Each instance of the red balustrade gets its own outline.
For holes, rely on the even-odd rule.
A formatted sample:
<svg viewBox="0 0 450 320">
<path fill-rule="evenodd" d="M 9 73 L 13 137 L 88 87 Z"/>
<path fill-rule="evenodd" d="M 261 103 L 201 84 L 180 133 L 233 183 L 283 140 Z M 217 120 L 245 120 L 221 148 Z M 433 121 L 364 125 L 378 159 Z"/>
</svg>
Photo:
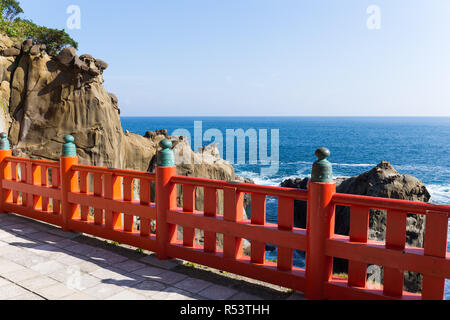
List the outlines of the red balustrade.
<svg viewBox="0 0 450 320">
<path fill-rule="evenodd" d="M 0 207 L 2 212 L 11 212 L 62 227 L 64 231 L 78 231 L 155 252 L 159 259 L 177 258 L 304 292 L 307 299 L 443 299 L 445 279 L 450 277 L 450 256 L 447 251 L 449 207 L 416 202 L 351 195 L 337 194 L 335 182 L 310 182 L 308 190 L 291 189 L 177 176 L 175 166 L 158 166 L 155 174 L 135 171 L 79 165 L 77 157 L 62 157 L 60 162 L 34 160 L 12 157 L 10 150 L 1 150 L 0 155 Z M 425 248 L 416 248 L 405 246 L 407 214 L 426 215 Z M 368 240 L 370 209 L 387 210 L 386 242 Z M 336 205 L 350 207 L 350 236 L 335 234 L 334 229 Z M 423 274 L 423 286 L 421 295 L 403 291 L 404 270 Z M 307 229 L 294 228 L 294 204 L 295 200 L 308 202 Z M 384 266 L 384 279 L 382 288 L 370 288 L 367 283 L 367 265 Z M 333 258 L 340 258 L 349 260 L 348 279 L 334 277 L 332 272 Z M 268 196 L 278 198 L 278 224 L 266 222 L 266 204 Z M 298 268 L 293 265 L 293 250 L 306 251 L 306 269 Z M 278 260 L 274 262 L 265 260 L 266 243 L 278 247 Z M 251 220 L 244 219 L 244 194 L 251 195 Z M 200 212 L 196 207 L 196 189 L 203 189 L 204 209 Z M 223 215 L 217 213 L 218 192 L 223 193 Z M 250 257 L 243 254 L 243 238 L 251 242 Z M 204 243 L 196 242 L 196 229 L 204 231 Z M 182 188 L 182 208 L 177 208 L 177 189 Z M 177 239 L 177 225 L 183 229 L 183 239 Z M 217 247 L 217 237 L 223 235 L 223 248 Z M 139 201 L 133 192 L 139 185 Z M 152 221 L 156 221 L 156 234 L 152 227 Z"/>
</svg>

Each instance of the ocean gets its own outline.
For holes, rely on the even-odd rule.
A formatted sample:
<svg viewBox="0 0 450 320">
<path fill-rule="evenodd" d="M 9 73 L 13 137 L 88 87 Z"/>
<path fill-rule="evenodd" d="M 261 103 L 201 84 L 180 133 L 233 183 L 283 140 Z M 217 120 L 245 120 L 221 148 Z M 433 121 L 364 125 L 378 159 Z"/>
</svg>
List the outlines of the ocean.
<svg viewBox="0 0 450 320">
<path fill-rule="evenodd" d="M 213 133 L 221 132 L 225 142 L 227 130 L 241 130 L 245 131 L 255 129 L 258 134 L 262 130 L 267 130 L 267 139 L 268 155 L 274 155 L 270 141 L 279 132 L 279 170 L 261 170 L 270 167 L 265 163 L 251 164 L 248 155 L 244 163 L 237 164 L 237 158 L 233 164 L 237 174 L 252 179 L 257 184 L 279 186 L 282 181 L 288 178 L 303 178 L 310 175 L 312 164 L 316 160 L 314 153 L 317 148 L 324 146 L 330 149 L 331 155 L 329 159 L 333 164 L 334 177 L 349 177 L 356 176 L 371 169 L 384 160 L 390 162 L 399 173 L 415 176 L 424 183 L 432 196 L 431 202 L 442 204 L 450 204 L 450 118 L 377 117 L 373 118 L 359 117 L 122 117 L 123 129 L 142 135 L 149 131 L 167 129 L 170 136 L 175 130 L 182 129 L 187 130 L 191 135 L 191 143 L 194 148 L 194 140 L 200 123 L 203 134 L 211 129 Z M 268 222 L 277 223 L 277 200 L 269 197 L 267 207 Z M 294 260 L 295 265 L 304 267 L 304 256 L 296 253 Z M 276 259 L 276 251 L 267 251 L 267 259 Z M 446 298 L 450 300 L 450 281 L 447 281 Z M 207 145 L 214 141 L 206 141 L 203 145 Z M 262 136 L 258 136 L 258 144 L 261 140 Z M 222 155 L 226 156 L 226 148 Z M 247 151 L 249 146 L 247 141 Z"/>
</svg>

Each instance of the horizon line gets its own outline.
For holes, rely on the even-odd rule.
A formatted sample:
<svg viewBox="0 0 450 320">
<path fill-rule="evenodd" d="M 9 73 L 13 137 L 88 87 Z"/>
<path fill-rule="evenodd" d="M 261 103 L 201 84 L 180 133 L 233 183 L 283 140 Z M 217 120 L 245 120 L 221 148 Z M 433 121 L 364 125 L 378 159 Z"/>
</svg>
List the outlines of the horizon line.
<svg viewBox="0 0 450 320">
<path fill-rule="evenodd" d="M 450 115 L 433 115 L 429 116 L 421 115 L 365 115 L 255 115 L 193 115 L 124 115 L 120 118 L 163 118 L 167 117 L 176 118 L 193 118 L 198 117 L 209 118 L 216 117 L 229 118 L 233 117 L 250 118 L 248 117 L 257 118 L 266 118 L 273 117 L 286 118 L 290 117 L 305 118 L 450 118 Z"/>
</svg>

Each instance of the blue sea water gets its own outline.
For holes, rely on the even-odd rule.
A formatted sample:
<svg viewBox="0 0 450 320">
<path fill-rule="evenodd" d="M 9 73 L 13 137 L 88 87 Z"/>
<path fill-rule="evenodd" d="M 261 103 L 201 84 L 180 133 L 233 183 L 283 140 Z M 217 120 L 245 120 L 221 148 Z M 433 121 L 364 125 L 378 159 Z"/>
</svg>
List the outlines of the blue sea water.
<svg viewBox="0 0 450 320">
<path fill-rule="evenodd" d="M 277 186 L 286 178 L 295 177 L 305 177 L 310 175 L 312 164 L 316 160 L 314 153 L 317 148 L 325 146 L 331 150 L 330 160 L 333 164 L 334 176 L 339 177 L 349 177 L 358 175 L 369 170 L 384 160 L 388 161 L 402 174 L 407 173 L 420 179 L 426 185 L 432 196 L 432 202 L 450 205 L 450 118 L 398 118 L 332 117 L 148 117 L 122 117 L 122 123 L 124 130 L 143 135 L 148 131 L 167 129 L 170 136 L 177 129 L 189 130 L 194 144 L 194 121 L 202 121 L 203 133 L 209 129 L 218 129 L 225 137 L 227 129 L 241 129 L 245 131 L 249 129 L 268 129 L 269 155 L 270 147 L 271 130 L 279 130 L 279 171 L 270 175 L 261 175 L 261 167 L 268 167 L 262 164 L 254 165 L 247 164 L 234 165 L 237 174 L 253 179 L 258 184 Z M 268 221 L 277 223 L 277 199 L 268 198 Z M 294 260 L 295 264 L 304 267 L 304 260 L 301 255 L 295 255 Z M 276 252 L 267 252 L 268 259 L 276 258 Z M 448 280 L 446 298 L 450 300 L 450 284 Z M 203 145 L 207 145 L 214 141 L 206 141 Z"/>
</svg>

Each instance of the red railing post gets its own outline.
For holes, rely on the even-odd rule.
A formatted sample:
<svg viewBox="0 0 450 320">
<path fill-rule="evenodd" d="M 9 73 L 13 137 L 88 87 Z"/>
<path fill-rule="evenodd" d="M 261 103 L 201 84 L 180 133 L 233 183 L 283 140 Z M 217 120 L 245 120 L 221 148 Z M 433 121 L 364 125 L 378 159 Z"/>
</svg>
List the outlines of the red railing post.
<svg viewBox="0 0 450 320">
<path fill-rule="evenodd" d="M 323 148 L 316 151 L 316 156 L 320 159 L 314 165 L 311 179 L 308 189 L 307 241 L 306 262 L 306 280 L 305 297 L 310 300 L 326 300 L 325 283 L 331 279 L 333 262 L 331 257 L 326 256 L 325 251 L 326 240 L 334 235 L 334 215 L 335 211 L 332 202 L 333 195 L 336 193 L 336 182 L 333 181 L 332 168 L 331 163 L 326 160 L 330 155 L 329 149 Z"/>
<path fill-rule="evenodd" d="M 0 214 L 4 212 L 4 203 L 12 201 L 12 190 L 3 190 L 3 180 L 11 180 L 12 176 L 11 170 L 11 166 L 9 163 L 5 162 L 5 158 L 12 156 L 12 152 L 10 149 L 10 144 L 8 140 L 8 137 L 6 133 L 1 133 L 0 150 Z"/>
<path fill-rule="evenodd" d="M 68 198 L 69 193 L 73 192 L 78 190 L 78 181 L 77 176 L 71 167 L 78 164 L 78 159 L 76 149 L 74 142 L 74 137 L 70 135 L 64 136 L 65 143 L 63 149 L 62 156 L 60 160 L 60 169 L 62 200 L 62 230 L 66 232 L 70 232 L 69 224 L 72 219 L 76 217 L 78 209 L 77 210 L 78 206 L 73 204 L 69 203 Z"/>
<path fill-rule="evenodd" d="M 173 150 L 171 150 L 172 142 L 166 139 L 162 141 L 160 145 L 163 149 L 158 154 L 158 158 L 156 172 L 156 181 L 155 185 L 156 189 L 156 196 L 157 226 L 156 230 L 157 252 L 157 257 L 162 260 L 170 259 L 167 254 L 167 245 L 176 240 L 176 226 L 167 223 L 167 211 L 169 210 L 176 209 L 177 204 L 175 184 L 170 181 L 176 174 L 176 169 Z"/>
</svg>

